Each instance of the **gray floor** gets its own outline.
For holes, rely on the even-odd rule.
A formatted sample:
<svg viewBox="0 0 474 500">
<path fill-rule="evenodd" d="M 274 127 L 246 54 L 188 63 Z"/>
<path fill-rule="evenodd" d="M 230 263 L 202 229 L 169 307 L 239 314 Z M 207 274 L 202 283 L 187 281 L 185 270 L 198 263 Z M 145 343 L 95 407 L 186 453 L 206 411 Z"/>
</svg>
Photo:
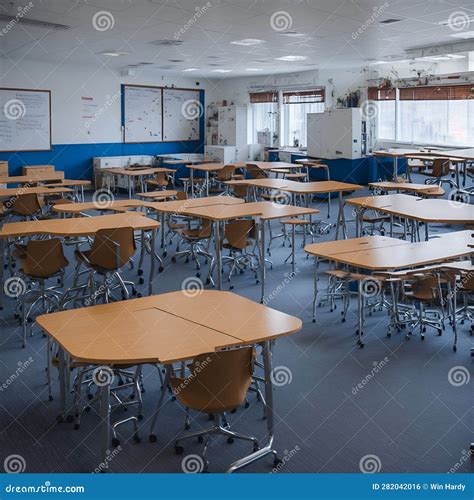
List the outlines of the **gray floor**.
<svg viewBox="0 0 474 500">
<path fill-rule="evenodd" d="M 272 253 L 274 269 L 268 272 L 267 295 L 280 288 L 268 305 L 303 319 L 303 329 L 296 334 L 277 341 L 274 352 L 274 364 L 290 375 L 291 382 L 275 388 L 276 414 L 276 447 L 286 462 L 279 472 L 358 472 L 372 463 L 383 472 L 424 472 L 473 471 L 472 458 L 467 457 L 470 442 L 474 441 L 472 382 L 455 387 L 447 377 L 451 369 L 473 372 L 469 349 L 472 344 L 468 325 L 461 325 L 457 353 L 452 352 L 452 332 L 449 325 L 441 338 L 429 331 L 424 342 L 417 335 L 407 342 L 401 333 L 386 339 L 388 316 L 382 311 L 367 318 L 364 350 L 356 347 L 355 326 L 355 300 L 351 305 L 347 323 L 341 323 L 340 309 L 331 313 L 326 306 L 319 309 L 316 324 L 311 321 L 312 283 L 314 264 L 298 246 L 297 277 L 287 280 L 291 267 L 282 263 L 290 250 L 276 241 Z M 0 366 L 0 386 L 0 461 L 13 454 L 24 457 L 27 472 L 91 472 L 99 466 L 98 443 L 98 416 L 94 409 L 84 416 L 81 428 L 75 431 L 69 423 L 56 424 L 57 401 L 48 402 L 45 381 L 45 339 L 37 329 L 25 349 L 21 349 L 19 327 L 13 316 L 14 300 L 7 299 L 6 309 L 1 313 Z M 184 411 L 177 403 L 168 404 L 160 418 L 157 443 L 148 443 L 149 420 L 157 399 L 159 388 L 156 371 L 150 368 L 145 371 L 144 417 L 140 431 L 142 443 L 134 443 L 130 428 L 121 428 L 121 449 L 114 452 L 110 464 L 111 470 L 117 472 L 182 472 L 182 457 L 201 451 L 198 441 L 186 443 L 184 456 L 176 456 L 172 440 L 183 427 Z M 264 437 L 265 429 L 261 406 L 251 394 L 249 407 L 228 416 L 235 430 Z M 227 444 L 224 438 L 212 443 L 209 454 L 211 472 L 223 472 L 228 464 L 249 451 L 248 444 Z M 193 264 L 173 264 L 168 256 L 164 271 L 155 280 L 156 293 L 180 290 L 182 281 L 195 272 Z M 234 279 L 234 292 L 259 301 L 259 288 L 249 273 Z M 271 472 L 271 459 L 264 459 L 248 468 L 244 472 Z M 207 417 L 193 414 L 192 429 L 208 424 Z M 27 366 L 20 374 L 17 368 L 31 358 Z M 445 232 L 449 228 L 441 227 L 432 231 Z M 119 410 L 113 418 L 128 414 Z M 353 235 L 354 224 L 348 223 Z M 136 278 L 131 270 L 126 275 Z"/>
</svg>

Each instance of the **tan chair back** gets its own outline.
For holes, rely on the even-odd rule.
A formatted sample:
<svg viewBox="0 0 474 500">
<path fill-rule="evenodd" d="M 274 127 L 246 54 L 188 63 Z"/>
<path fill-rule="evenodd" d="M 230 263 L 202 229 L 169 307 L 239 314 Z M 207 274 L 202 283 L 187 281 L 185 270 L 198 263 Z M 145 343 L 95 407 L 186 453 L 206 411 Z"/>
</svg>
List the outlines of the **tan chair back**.
<svg viewBox="0 0 474 500">
<path fill-rule="evenodd" d="M 90 264 L 107 270 L 114 270 L 119 269 L 124 266 L 135 252 L 136 246 L 135 247 L 134 233 L 131 227 L 123 228 L 108 228 L 97 231 L 90 253 Z"/>
<path fill-rule="evenodd" d="M 450 170 L 449 168 L 450 164 L 449 160 L 448 160 L 440 158 L 434 160 L 431 167 L 432 171 L 430 175 L 436 177 L 442 177 L 449 174 Z"/>
<path fill-rule="evenodd" d="M 217 180 L 221 182 L 224 182 L 232 179 L 233 174 L 235 171 L 235 167 L 232 165 L 225 165 L 222 169 L 217 172 Z"/>
<path fill-rule="evenodd" d="M 235 185 L 233 185 L 233 192 L 235 196 L 241 198 L 245 198 L 247 195 L 248 190 L 248 186 L 247 185 L 237 184 Z"/>
<path fill-rule="evenodd" d="M 218 414 L 239 407 L 244 401 L 252 380 L 254 349 L 249 347 L 239 349 L 205 354 L 195 357 L 190 368 L 192 374 L 188 379 L 175 378 L 170 381 L 176 397 L 186 406 L 194 410 L 212 414 Z"/>
<path fill-rule="evenodd" d="M 24 217 L 33 215 L 37 213 L 42 209 L 44 205 L 44 201 L 35 193 L 24 193 L 26 194 L 21 194 L 17 197 L 15 199 L 11 207 L 12 211 L 15 215 L 26 216 Z"/>
<path fill-rule="evenodd" d="M 23 259 L 22 266 L 23 272 L 29 276 L 36 278 L 47 278 L 55 274 L 68 265 L 68 261 L 64 254 L 61 241 L 56 238 L 43 240 L 29 240 L 26 246 L 25 258 Z"/>
<path fill-rule="evenodd" d="M 224 234 L 227 241 L 233 248 L 241 250 L 245 248 L 248 244 L 249 234 L 252 230 L 255 224 L 254 220 L 245 219 L 240 220 L 236 220 L 229 223 L 225 226 Z"/>
<path fill-rule="evenodd" d="M 247 170 L 251 178 L 253 179 L 268 178 L 267 174 L 256 165 L 252 164 L 247 164 Z"/>
<path fill-rule="evenodd" d="M 178 200 L 185 200 L 189 197 L 188 196 L 187 192 L 183 191 L 177 191 L 176 198 Z"/>
</svg>

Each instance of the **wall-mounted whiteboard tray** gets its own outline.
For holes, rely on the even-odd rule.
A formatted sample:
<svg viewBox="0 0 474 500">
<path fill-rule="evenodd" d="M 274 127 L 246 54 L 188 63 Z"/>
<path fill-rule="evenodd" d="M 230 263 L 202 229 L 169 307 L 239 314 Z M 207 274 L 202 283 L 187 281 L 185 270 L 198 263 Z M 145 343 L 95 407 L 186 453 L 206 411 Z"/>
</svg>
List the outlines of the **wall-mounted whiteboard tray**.
<svg viewBox="0 0 474 500">
<path fill-rule="evenodd" d="M 147 142 L 162 142 L 162 88 L 158 87 L 127 85 L 123 85 L 123 110 L 124 141 L 128 143 Z"/>
<path fill-rule="evenodd" d="M 203 114 L 203 106 L 200 100 L 200 90 L 164 88 L 163 91 L 163 141 L 192 141 L 199 140 L 200 136 L 200 119 Z"/>
<path fill-rule="evenodd" d="M 34 151 L 51 150 L 51 92 L 47 90 L 0 88 L 0 151 L 8 152 L 17 151 Z"/>
</svg>

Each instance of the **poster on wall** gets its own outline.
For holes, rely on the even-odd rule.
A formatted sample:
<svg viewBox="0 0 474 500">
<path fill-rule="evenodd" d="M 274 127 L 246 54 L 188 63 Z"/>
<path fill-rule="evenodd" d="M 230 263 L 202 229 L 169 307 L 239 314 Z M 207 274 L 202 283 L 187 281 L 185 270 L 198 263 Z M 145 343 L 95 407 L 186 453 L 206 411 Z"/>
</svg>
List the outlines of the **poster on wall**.
<svg viewBox="0 0 474 500">
<path fill-rule="evenodd" d="M 0 151 L 8 152 L 21 151 L 39 151 L 51 149 L 51 92 L 47 90 L 0 88 Z"/>
</svg>

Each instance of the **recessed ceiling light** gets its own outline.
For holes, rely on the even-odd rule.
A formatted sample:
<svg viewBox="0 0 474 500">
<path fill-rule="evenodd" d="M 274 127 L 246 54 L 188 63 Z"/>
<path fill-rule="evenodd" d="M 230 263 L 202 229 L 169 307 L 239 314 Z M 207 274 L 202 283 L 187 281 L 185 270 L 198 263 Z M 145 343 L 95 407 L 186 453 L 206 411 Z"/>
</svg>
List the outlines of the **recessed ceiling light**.
<svg viewBox="0 0 474 500">
<path fill-rule="evenodd" d="M 184 62 L 184 60 L 182 59 L 171 59 L 167 61 L 174 63 Z"/>
<path fill-rule="evenodd" d="M 255 72 L 262 71 L 262 68 L 245 68 L 245 70 L 251 72 Z"/>
<path fill-rule="evenodd" d="M 295 61 L 306 60 L 307 58 L 307 56 L 295 55 L 287 55 L 289 56 L 284 56 L 276 58 L 276 60 L 287 61 Z"/>
<path fill-rule="evenodd" d="M 227 69 L 216 69 L 212 70 L 212 72 L 219 73 L 228 73 L 232 71 L 233 70 Z"/>
<path fill-rule="evenodd" d="M 116 57 L 125 55 L 129 55 L 129 52 L 119 51 L 104 51 L 99 54 L 102 55 L 113 57 Z"/>
<path fill-rule="evenodd" d="M 466 39 L 470 39 L 474 38 L 474 31 L 465 31 L 463 32 L 455 33 L 450 35 L 450 36 L 458 38 Z"/>
<path fill-rule="evenodd" d="M 249 38 L 245 38 L 247 39 L 238 40 L 230 42 L 232 44 L 246 46 L 257 45 L 265 42 L 264 40 Z"/>
<path fill-rule="evenodd" d="M 187 68 L 182 70 L 184 72 L 189 72 L 198 71 L 198 68 Z"/>
<path fill-rule="evenodd" d="M 148 43 L 159 46 L 179 46 L 185 43 L 181 40 L 167 39 L 159 39 L 161 40 L 156 40 Z"/>
</svg>

